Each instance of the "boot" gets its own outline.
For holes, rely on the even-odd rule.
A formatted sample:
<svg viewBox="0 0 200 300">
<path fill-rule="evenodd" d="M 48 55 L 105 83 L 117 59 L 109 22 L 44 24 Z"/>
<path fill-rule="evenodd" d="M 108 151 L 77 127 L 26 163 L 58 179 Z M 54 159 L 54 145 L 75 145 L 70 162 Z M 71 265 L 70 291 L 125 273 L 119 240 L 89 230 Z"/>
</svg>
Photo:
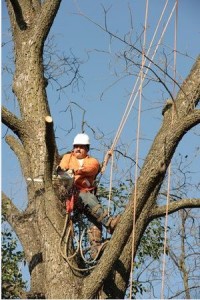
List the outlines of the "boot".
<svg viewBox="0 0 200 300">
<path fill-rule="evenodd" d="M 91 249 L 90 253 L 92 260 L 97 259 L 99 253 L 101 248 L 102 238 L 102 230 L 96 226 L 94 224 L 93 226 L 89 228 L 87 232 L 88 234 L 89 239 L 91 247 Z"/>
<path fill-rule="evenodd" d="M 121 217 L 122 216 L 118 215 L 114 217 L 110 217 L 106 225 L 108 233 L 112 234 L 114 232 L 115 228 L 117 225 Z"/>
</svg>

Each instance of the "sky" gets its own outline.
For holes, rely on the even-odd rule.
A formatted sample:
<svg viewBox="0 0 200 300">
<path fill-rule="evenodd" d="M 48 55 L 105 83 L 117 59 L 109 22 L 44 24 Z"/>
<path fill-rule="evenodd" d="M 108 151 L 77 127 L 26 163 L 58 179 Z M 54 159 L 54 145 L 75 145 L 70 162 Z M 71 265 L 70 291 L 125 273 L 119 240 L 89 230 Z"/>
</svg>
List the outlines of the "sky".
<svg viewBox="0 0 200 300">
<path fill-rule="evenodd" d="M 107 10 L 107 26 L 110 31 L 123 38 L 128 32 L 130 38 L 139 49 L 143 40 L 143 34 L 146 0 L 117 0 L 113 1 L 107 0 L 102 1 L 96 0 L 73 1 L 63 1 L 48 37 L 53 39 L 56 53 L 55 58 L 64 54 L 68 56 L 73 55 L 85 63 L 80 66 L 80 73 L 83 78 L 76 87 L 58 91 L 58 87 L 52 80 L 48 86 L 47 91 L 52 117 L 53 117 L 57 142 L 60 153 L 70 150 L 75 134 L 81 131 L 81 124 L 84 112 L 85 121 L 90 125 L 84 129 L 90 135 L 92 148 L 91 153 L 102 161 L 105 153 L 112 144 L 135 82 L 137 73 L 135 69 L 129 67 L 129 76 L 127 76 L 125 66 L 119 56 L 125 49 L 125 45 L 118 40 L 113 39 L 96 24 L 104 26 L 105 19 L 104 10 Z M 200 51 L 200 23 L 199 18 L 200 0 L 179 0 L 178 5 L 177 38 L 177 60 L 176 65 L 177 79 L 180 83 L 187 75 Z M 141 165 L 162 122 L 162 108 L 169 95 L 161 85 L 152 82 L 145 85 L 143 89 L 143 98 L 142 102 L 139 161 Z M 26 193 L 18 164 L 12 152 L 2 139 L 2 188 L 22 210 L 26 205 Z M 188 155 L 188 164 L 195 175 L 194 180 L 198 181 L 199 176 L 200 154 L 196 152 L 199 128 L 195 128 L 191 134 L 187 134 L 176 151 L 184 156 Z M 136 147 L 137 113 L 137 103 L 131 112 L 120 136 L 119 145 L 129 156 L 134 156 Z M 162 67 L 165 58 L 167 57 L 167 70 L 173 76 L 174 23 L 175 14 L 173 15 L 159 49 L 158 54 L 155 58 L 155 62 Z M 146 52 L 165 2 L 164 0 L 149 0 L 148 17 L 146 39 Z M 6 43 L 2 50 L 2 67 L 12 68 L 9 57 L 11 57 L 10 46 L 11 35 L 8 31 L 9 21 L 4 1 L 2 4 L 2 42 Z M 2 72 L 2 103 L 17 115 L 19 113 L 16 100 L 10 91 L 10 81 L 11 77 Z M 175 1 L 170 0 L 168 6 L 164 20 L 161 24 L 159 34 L 164 27 Z M 70 131 L 72 124 L 70 112 L 66 109 L 70 106 L 73 113 L 73 123 L 74 129 Z M 67 72 L 60 82 L 65 86 L 68 81 Z M 119 164 L 125 173 L 127 165 L 120 159 Z M 166 77 L 167 85 L 173 90 L 173 83 Z M 7 132 L 3 125 L 2 130 L 2 138 Z M 138 53 L 134 52 L 134 58 L 138 59 Z M 130 24 L 132 24 L 132 30 L 130 36 Z M 109 167 L 105 176 L 109 176 Z M 196 194 L 192 190 L 191 196 Z"/>
</svg>

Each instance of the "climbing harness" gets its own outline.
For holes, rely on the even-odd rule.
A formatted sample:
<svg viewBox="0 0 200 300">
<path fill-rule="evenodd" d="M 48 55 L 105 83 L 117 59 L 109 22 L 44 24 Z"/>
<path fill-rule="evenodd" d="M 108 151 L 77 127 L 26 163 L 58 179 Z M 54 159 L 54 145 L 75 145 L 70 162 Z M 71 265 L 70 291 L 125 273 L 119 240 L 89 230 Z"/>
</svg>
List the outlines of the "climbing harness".
<svg viewBox="0 0 200 300">
<path fill-rule="evenodd" d="M 66 200 L 66 212 L 69 214 L 73 212 L 75 203 L 78 197 L 79 193 L 79 192 L 75 186 L 73 185 L 69 192 L 69 195 Z"/>
</svg>

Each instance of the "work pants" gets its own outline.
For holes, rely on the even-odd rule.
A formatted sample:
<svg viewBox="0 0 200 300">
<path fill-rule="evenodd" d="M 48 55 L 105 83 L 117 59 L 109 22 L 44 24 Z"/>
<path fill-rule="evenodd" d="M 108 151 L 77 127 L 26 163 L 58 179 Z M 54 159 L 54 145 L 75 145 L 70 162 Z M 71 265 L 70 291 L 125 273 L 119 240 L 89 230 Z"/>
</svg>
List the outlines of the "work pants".
<svg viewBox="0 0 200 300">
<path fill-rule="evenodd" d="M 81 192 L 79 193 L 78 202 L 78 206 L 79 204 L 84 207 L 83 208 L 84 213 L 91 219 L 95 221 L 95 223 L 100 224 L 101 224 L 107 228 L 108 224 L 109 217 L 106 209 L 103 208 L 97 198 L 93 193 L 89 192 Z"/>
</svg>

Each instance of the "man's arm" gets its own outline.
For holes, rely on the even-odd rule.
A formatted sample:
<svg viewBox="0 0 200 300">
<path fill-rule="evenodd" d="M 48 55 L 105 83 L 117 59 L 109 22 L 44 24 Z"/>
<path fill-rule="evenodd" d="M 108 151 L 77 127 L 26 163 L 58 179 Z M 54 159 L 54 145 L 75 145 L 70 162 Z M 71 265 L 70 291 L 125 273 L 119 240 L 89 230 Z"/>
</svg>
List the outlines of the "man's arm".
<svg viewBox="0 0 200 300">
<path fill-rule="evenodd" d="M 65 170 L 68 169 L 69 169 L 69 154 L 65 154 L 62 159 L 59 165 L 61 169 Z"/>
<path fill-rule="evenodd" d="M 88 162 L 82 167 L 77 170 L 75 170 L 75 175 L 90 176 L 94 176 L 98 174 L 100 167 L 100 165 L 98 161 L 94 158 L 90 158 L 90 162 Z"/>
</svg>

